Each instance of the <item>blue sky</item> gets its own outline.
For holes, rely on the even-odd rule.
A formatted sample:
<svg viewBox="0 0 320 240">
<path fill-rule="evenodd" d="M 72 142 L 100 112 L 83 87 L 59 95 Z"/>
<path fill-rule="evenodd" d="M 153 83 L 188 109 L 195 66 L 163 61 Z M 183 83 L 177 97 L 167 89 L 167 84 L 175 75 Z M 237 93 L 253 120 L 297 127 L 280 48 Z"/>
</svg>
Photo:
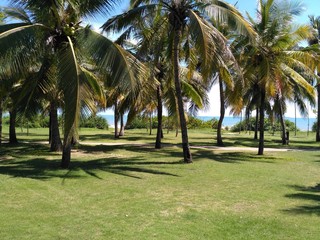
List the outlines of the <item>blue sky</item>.
<svg viewBox="0 0 320 240">
<path fill-rule="evenodd" d="M 312 15 L 319 16 L 320 14 L 320 0 L 302 0 L 300 1 L 304 6 L 305 11 L 301 15 L 296 18 L 296 23 L 305 23 L 305 24 L 309 23 L 308 15 Z M 247 11 L 251 16 L 255 18 L 255 15 L 257 7 L 257 0 L 225 0 L 231 4 L 237 3 L 237 7 L 245 17 Z M 206 112 L 201 112 L 200 115 L 205 116 L 209 115 L 210 116 L 219 116 L 219 99 L 218 88 L 214 87 L 210 94 L 210 99 L 211 105 L 210 109 Z M 107 17 L 99 17 L 92 22 L 89 20 L 93 27 L 98 30 L 101 25 L 107 20 Z M 115 14 L 120 13 L 128 8 L 129 4 L 129 0 L 123 0 L 121 4 L 114 10 Z M 294 117 L 294 108 L 291 104 L 288 109 L 286 116 L 290 117 Z M 6 6 L 9 1 L 7 0 L 0 0 L 0 6 Z M 315 116 L 310 109 L 310 116 L 313 117 Z"/>
<path fill-rule="evenodd" d="M 305 9 L 304 13 L 301 16 L 297 17 L 297 22 L 302 23 L 308 23 L 308 15 L 313 15 L 317 16 L 320 15 L 320 1 L 318 0 L 300 0 L 300 2 L 304 5 Z M 237 6 L 240 11 L 245 15 L 246 11 L 250 13 L 251 16 L 255 16 L 255 11 L 257 4 L 257 0 L 226 0 L 226 2 L 233 4 L 237 3 Z M 125 10 L 129 5 L 129 0 L 121 0 L 122 4 L 119 5 L 115 11 L 116 13 L 120 13 L 120 12 Z M 7 0 L 0 0 L 0 6 L 5 6 L 7 5 L 9 1 Z M 99 20 L 103 23 L 103 19 L 100 18 Z"/>
<path fill-rule="evenodd" d="M 313 15 L 317 16 L 320 15 L 320 1 L 318 0 L 303 0 L 301 1 L 300 1 L 304 6 L 305 11 L 299 16 L 295 20 L 299 23 L 307 23 L 309 22 L 308 15 Z M 234 5 L 237 1 L 238 2 L 237 6 L 240 11 L 241 11 L 244 15 L 246 11 L 250 13 L 251 16 L 255 16 L 255 10 L 257 6 L 257 0 L 228 0 L 226 1 Z"/>
</svg>

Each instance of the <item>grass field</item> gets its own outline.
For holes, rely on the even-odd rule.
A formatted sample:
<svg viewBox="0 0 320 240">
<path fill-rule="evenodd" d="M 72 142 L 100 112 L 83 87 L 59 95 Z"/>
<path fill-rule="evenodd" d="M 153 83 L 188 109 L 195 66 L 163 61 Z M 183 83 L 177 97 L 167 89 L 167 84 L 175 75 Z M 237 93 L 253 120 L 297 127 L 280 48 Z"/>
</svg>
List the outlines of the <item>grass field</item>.
<svg viewBox="0 0 320 240">
<path fill-rule="evenodd" d="M 319 239 L 320 229 L 320 156 L 319 145 L 313 141 L 314 134 L 299 133 L 297 137 L 291 136 L 290 147 L 293 151 L 281 152 L 268 152 L 263 156 L 257 156 L 256 152 L 246 151 L 237 152 L 217 150 L 206 148 L 192 149 L 194 164 L 181 164 L 182 154 L 179 146 L 180 136 L 176 138 L 174 133 L 165 134 L 165 147 L 160 150 L 153 149 L 154 135 L 149 136 L 145 130 L 128 131 L 123 139 L 113 140 L 112 130 L 105 131 L 82 129 L 80 132 L 82 144 L 73 150 L 71 167 L 68 171 L 59 169 L 60 154 L 48 152 L 48 145 L 36 142 L 47 140 L 47 130 L 39 129 L 31 129 L 28 136 L 18 130 L 18 138 L 23 142 L 13 146 L 5 144 L 0 147 L 0 239 L 291 239 Z M 191 145 L 196 146 L 215 146 L 213 130 L 193 130 L 189 132 Z M 252 140 L 253 135 L 224 133 L 225 141 L 228 146 L 245 146 L 256 147 L 257 143 Z M 276 136 L 267 135 L 266 147 L 282 148 L 278 132 Z M 120 145 L 103 145 L 99 143 L 115 143 Z M 97 145 L 84 144 L 97 141 Z M 305 149 L 300 152 L 293 149 Z"/>
</svg>

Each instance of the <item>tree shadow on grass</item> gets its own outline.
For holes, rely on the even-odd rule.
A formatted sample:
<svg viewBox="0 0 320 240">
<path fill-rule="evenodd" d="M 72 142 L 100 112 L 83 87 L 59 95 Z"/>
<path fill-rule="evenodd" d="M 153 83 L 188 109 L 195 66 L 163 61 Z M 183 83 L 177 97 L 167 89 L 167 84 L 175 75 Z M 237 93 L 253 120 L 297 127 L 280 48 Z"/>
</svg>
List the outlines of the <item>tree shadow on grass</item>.
<svg viewBox="0 0 320 240">
<path fill-rule="evenodd" d="M 110 141 L 114 142 L 114 143 L 123 141 L 133 142 L 140 141 L 140 140 L 144 142 L 149 140 L 151 141 L 155 141 L 154 138 L 154 136 L 150 136 L 149 134 L 143 135 L 139 135 L 135 134 L 122 136 L 118 138 L 116 138 L 115 139 L 114 134 L 94 134 L 90 135 L 86 134 L 88 135 L 80 135 L 80 141 L 93 141 L 110 140 L 106 142 L 110 142 Z"/>
<path fill-rule="evenodd" d="M 274 163 L 274 160 L 279 159 L 272 156 L 266 156 L 268 155 L 261 156 L 255 155 L 251 153 L 233 152 L 229 152 L 215 153 L 211 151 L 207 150 L 198 150 L 193 153 L 193 157 L 200 159 L 205 159 L 223 163 L 236 163 L 253 162 L 270 163 Z"/>
<path fill-rule="evenodd" d="M 152 161 L 146 161 L 144 159 L 137 157 L 132 157 L 128 159 L 120 158 L 103 158 L 87 161 L 73 161 L 71 166 L 71 170 L 81 170 L 92 176 L 99 178 L 97 174 L 96 175 L 96 170 L 103 171 L 119 175 L 140 179 L 142 178 L 140 173 L 145 173 L 149 174 L 162 175 L 174 177 L 179 177 L 179 175 L 174 174 L 164 171 L 159 170 L 159 166 L 164 165 L 168 165 L 181 164 L 177 162 Z"/>
<path fill-rule="evenodd" d="M 64 179 L 73 178 L 80 178 L 90 176 L 100 179 L 99 172 L 108 172 L 114 174 L 140 179 L 141 179 L 144 173 L 151 174 L 162 175 L 174 177 L 179 177 L 178 175 L 170 173 L 166 171 L 159 170 L 163 165 L 170 164 L 181 164 L 178 162 L 152 161 L 147 161 L 143 158 L 137 157 L 116 157 L 104 158 L 89 160 L 79 160 L 75 158 L 71 160 L 70 168 L 68 170 L 60 169 L 60 158 L 52 159 L 31 157 L 24 147 L 19 148 L 20 157 L 18 159 L 10 154 L 8 158 L 3 158 L 0 162 L 0 174 L 15 177 L 29 178 L 41 180 L 44 180 L 55 177 Z M 108 146 L 110 151 L 113 146 Z M 8 156 L 2 153 L 3 157 Z M 42 152 L 38 155 L 43 155 Z"/>
<path fill-rule="evenodd" d="M 163 148 L 161 149 L 155 149 L 153 144 L 129 145 L 131 144 L 117 145 L 82 145 L 82 144 L 78 146 L 78 150 L 79 149 L 85 153 L 96 153 L 94 152 L 110 153 L 114 152 L 118 150 L 125 150 L 133 153 L 142 154 L 148 154 L 153 153 L 155 157 L 156 156 L 160 158 L 164 158 L 164 157 L 168 156 L 176 158 L 180 158 L 183 156 L 182 152 L 182 148 L 178 147 L 175 150 L 176 145 L 170 144 L 163 144 Z M 178 160 L 175 164 L 179 164 Z M 182 162 L 182 158 L 181 160 L 180 164 Z"/>
<path fill-rule="evenodd" d="M 6 144 L 1 144 L 0 149 L 1 149 L 0 154 L 0 163 L 2 158 L 3 159 L 10 157 L 11 158 L 17 159 L 36 156 L 40 155 L 43 156 L 49 156 L 60 155 L 60 153 L 56 153 L 52 152 L 49 151 L 49 146 L 47 145 L 35 143 L 22 143 L 12 144 L 4 143 Z"/>
<path fill-rule="evenodd" d="M 290 187 L 294 188 L 294 189 L 299 192 L 292 194 L 288 194 L 284 196 L 291 199 L 296 199 L 303 200 L 308 203 L 304 205 L 298 206 L 294 208 L 288 209 L 283 210 L 284 212 L 297 215 L 299 214 L 314 215 L 320 216 L 320 184 L 316 184 L 318 185 L 308 187 L 295 185 Z"/>
<path fill-rule="evenodd" d="M 178 164 L 183 162 L 183 156 L 182 149 L 179 145 L 175 145 L 171 144 L 162 149 L 155 149 L 153 145 L 144 144 L 142 145 L 113 145 L 80 145 L 79 148 L 86 153 L 102 152 L 105 153 L 109 152 L 110 153 L 116 150 L 124 150 L 136 153 L 144 154 L 148 154 L 153 153 L 155 157 L 159 159 L 169 157 L 180 159 L 173 164 Z M 196 148 L 192 150 L 193 159 L 195 162 L 199 160 L 205 159 L 225 163 L 234 163 L 251 162 L 272 163 L 279 159 L 272 156 L 265 155 L 259 156 L 253 153 L 241 152 L 219 152 L 217 153 L 215 149 L 210 149 L 210 145 L 208 149 L 202 149 Z"/>
</svg>

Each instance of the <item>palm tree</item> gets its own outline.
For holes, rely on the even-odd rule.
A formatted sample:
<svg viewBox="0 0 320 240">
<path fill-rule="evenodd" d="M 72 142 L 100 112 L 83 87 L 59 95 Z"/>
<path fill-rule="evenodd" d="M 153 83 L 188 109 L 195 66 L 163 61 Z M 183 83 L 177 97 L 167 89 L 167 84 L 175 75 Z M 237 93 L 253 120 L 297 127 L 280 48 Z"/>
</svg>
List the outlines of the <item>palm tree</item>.
<svg viewBox="0 0 320 240">
<path fill-rule="evenodd" d="M 295 29 L 291 25 L 293 16 L 301 12 L 301 5 L 296 3 L 291 3 L 287 1 L 281 2 L 270 0 L 265 1 L 259 0 L 258 17 L 256 21 L 249 17 L 258 35 L 256 45 L 249 45 L 250 52 L 245 54 L 250 57 L 248 57 L 245 71 L 251 76 L 251 82 L 259 86 L 260 104 L 259 109 L 260 133 L 258 154 L 262 156 L 264 148 L 264 119 L 267 99 L 278 97 L 281 101 L 284 94 L 291 86 L 296 84 L 304 89 L 311 94 L 313 94 L 313 89 L 304 76 L 300 74 L 301 70 L 306 75 L 312 76 L 315 63 L 313 55 L 309 52 L 296 49 L 295 46 L 302 40 L 310 36 L 309 28 L 305 26 L 301 26 Z M 299 73 L 296 69 L 300 69 Z"/>
<path fill-rule="evenodd" d="M 188 135 L 182 95 L 180 69 L 181 56 L 183 56 L 190 70 L 195 70 L 198 65 L 204 80 L 208 79 L 213 75 L 212 66 L 217 66 L 227 68 L 223 60 L 224 49 L 226 49 L 226 40 L 221 33 L 206 20 L 212 17 L 218 17 L 224 20 L 229 20 L 237 23 L 238 28 L 246 32 L 251 28 L 244 20 L 239 12 L 232 6 L 222 1 L 174 0 L 161 0 L 157 1 L 143 0 L 132 0 L 131 5 L 132 9 L 119 17 L 105 23 L 104 28 L 123 29 L 124 25 L 124 19 L 130 20 L 135 19 L 153 11 L 160 14 L 158 17 L 162 19 L 162 23 L 161 28 L 166 28 L 168 35 L 167 56 L 171 61 L 175 86 L 175 91 L 177 102 L 180 124 L 184 162 L 187 163 L 192 163 L 192 156 L 189 147 Z M 149 38 L 152 42 L 152 36 L 156 36 L 159 29 L 154 29 L 154 33 Z"/>
<path fill-rule="evenodd" d="M 10 64 L 12 74 L 25 72 L 31 68 L 40 68 L 44 56 L 51 54 L 57 64 L 58 74 L 58 86 L 62 90 L 64 102 L 64 129 L 63 152 L 62 156 L 61 167 L 65 168 L 69 167 L 71 156 L 71 142 L 73 137 L 76 133 L 77 125 L 81 107 L 80 99 L 86 99 L 83 95 L 87 93 L 80 90 L 81 82 L 89 83 L 97 76 L 86 69 L 85 62 L 98 65 L 101 76 L 104 74 L 111 76 L 112 81 L 117 82 L 123 82 L 122 87 L 124 91 L 131 89 L 137 89 L 137 85 L 135 79 L 139 78 L 139 72 L 142 68 L 139 62 L 135 61 L 134 57 L 130 55 L 119 46 L 100 34 L 96 33 L 88 27 L 82 27 L 80 23 L 82 18 L 98 13 L 107 13 L 116 3 L 116 1 L 110 0 L 101 1 L 97 0 L 76 2 L 77 4 L 70 0 L 58 1 L 47 1 L 25 0 L 23 1 L 12 1 L 14 8 L 6 10 L 13 12 L 12 16 L 22 20 L 21 23 L 7 24 L 0 26 L 0 40 L 1 48 L 0 53 L 2 59 L 6 59 Z M 14 52 L 22 46 L 26 48 L 23 56 L 17 56 Z M 40 65 L 32 66 L 33 62 L 40 63 Z M 81 105 L 86 104 L 84 100 Z M 130 79 L 129 84 L 127 79 Z"/>
<path fill-rule="evenodd" d="M 312 45 L 317 45 L 317 47 L 319 47 L 320 41 L 320 16 L 317 17 L 313 16 L 309 16 L 310 22 L 311 25 L 314 31 L 313 37 L 309 40 L 309 44 Z M 319 142 L 320 140 L 320 98 L 320 85 L 318 81 L 316 85 L 317 91 L 317 116 L 316 135 L 316 141 Z M 318 69 L 317 68 L 318 74 L 319 77 L 320 75 L 320 70 Z"/>
</svg>

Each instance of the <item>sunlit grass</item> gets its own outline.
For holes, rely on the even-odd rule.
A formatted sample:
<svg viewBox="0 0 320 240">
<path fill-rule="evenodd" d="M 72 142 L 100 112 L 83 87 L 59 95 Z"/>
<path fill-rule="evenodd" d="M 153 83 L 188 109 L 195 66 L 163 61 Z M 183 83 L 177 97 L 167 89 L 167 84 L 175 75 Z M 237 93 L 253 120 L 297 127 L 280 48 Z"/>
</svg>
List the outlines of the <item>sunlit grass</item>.
<svg viewBox="0 0 320 240">
<path fill-rule="evenodd" d="M 82 144 L 73 150 L 71 167 L 68 171 L 59 169 L 60 154 L 48 152 L 48 146 L 37 142 L 47 140 L 46 130 L 30 130 L 28 137 L 17 129 L 18 138 L 29 142 L 11 146 L 5 144 L 0 147 L 0 239 L 315 239 L 319 239 L 320 195 L 320 151 L 267 152 L 264 156 L 257 156 L 255 152 L 235 152 L 215 150 L 210 148 L 192 149 L 194 164 L 181 164 L 180 134 L 177 139 L 174 132 L 165 135 L 164 141 L 167 145 L 161 150 L 152 149 L 155 135 L 149 136 L 146 130 L 127 131 L 125 137 L 117 140 L 112 139 L 112 130 L 100 131 L 96 130 L 82 129 L 80 133 Z M 215 146 L 215 132 L 211 130 L 193 130 L 189 133 L 191 145 Z M 257 143 L 250 140 L 253 135 L 243 134 L 225 134 L 226 145 L 253 146 Z M 317 150 L 318 144 L 311 142 L 314 136 L 304 137 L 302 132 L 295 139 L 292 135 L 291 147 L 308 147 L 312 150 Z M 281 147 L 279 135 L 272 137 L 267 135 L 267 147 Z M 91 141 L 113 143 L 131 143 L 127 145 L 116 146 L 110 145 L 85 145 Z M 132 145 L 134 142 L 148 145 Z"/>
</svg>

